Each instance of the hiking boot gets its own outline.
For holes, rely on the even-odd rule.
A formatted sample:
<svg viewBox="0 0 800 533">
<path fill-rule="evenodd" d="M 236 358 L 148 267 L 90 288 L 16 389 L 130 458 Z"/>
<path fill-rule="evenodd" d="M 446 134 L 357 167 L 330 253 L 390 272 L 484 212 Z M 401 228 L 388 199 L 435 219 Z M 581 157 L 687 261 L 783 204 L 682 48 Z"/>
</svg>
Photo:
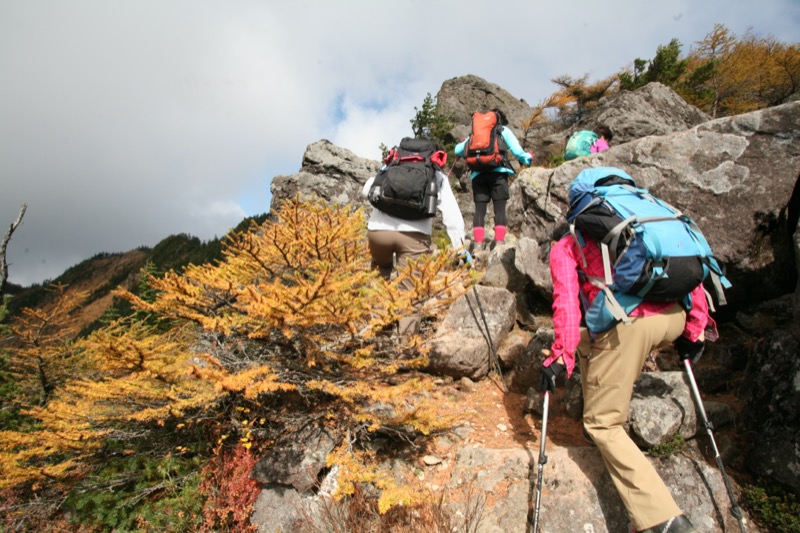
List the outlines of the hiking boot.
<svg viewBox="0 0 800 533">
<path fill-rule="evenodd" d="M 640 531 L 637 533 L 696 533 L 696 530 L 685 515 L 679 515 L 659 524 L 645 530 Z"/>
</svg>

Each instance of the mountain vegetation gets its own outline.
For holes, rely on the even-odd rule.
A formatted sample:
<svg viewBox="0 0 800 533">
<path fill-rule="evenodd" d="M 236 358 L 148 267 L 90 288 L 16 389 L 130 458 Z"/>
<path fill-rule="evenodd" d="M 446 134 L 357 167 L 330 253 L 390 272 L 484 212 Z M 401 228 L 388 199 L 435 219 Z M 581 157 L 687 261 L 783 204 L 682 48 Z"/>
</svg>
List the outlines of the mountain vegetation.
<svg viewBox="0 0 800 533">
<path fill-rule="evenodd" d="M 156 276 L 144 270 L 146 283 L 137 293 L 119 287 L 115 295 L 131 304 L 132 313 L 109 321 L 85 336 L 78 336 L 73 312 L 87 297 L 55 285 L 52 306 L 45 309 L 25 308 L 11 325 L 14 341 L 5 348 L 3 412 L 7 419 L 1 434 L 5 525 L 44 525 L 56 508 L 69 508 L 77 522 L 100 529 L 164 531 L 167 517 L 178 521 L 168 528 L 209 530 L 248 528 L 250 498 L 234 497 L 224 487 L 239 484 L 253 497 L 256 493 L 247 475 L 256 455 L 286 430 L 319 419 L 339 438 L 342 494 L 351 493 L 354 482 L 369 478 L 383 489 L 380 510 L 421 499 L 389 479 L 363 469 L 370 453 L 353 446 L 382 431 L 410 439 L 443 428 L 448 420 L 437 417 L 424 393 L 433 386 L 433 377 L 422 374 L 401 384 L 387 385 L 385 377 L 425 365 L 425 350 L 418 336 L 404 337 L 400 344 L 385 341 L 393 323 L 412 312 L 433 319 L 472 281 L 467 269 L 453 267 L 455 257 L 445 252 L 408 265 L 393 282 L 386 282 L 371 269 L 365 247 L 365 224 L 362 211 L 299 200 L 280 206 L 268 221 L 228 235 L 217 262 L 191 265 Z M 409 280 L 414 288 L 399 289 Z"/>
<path fill-rule="evenodd" d="M 363 211 L 300 199 L 277 206 L 271 214 L 246 219 L 224 238 L 205 242 L 186 234 L 170 236 L 151 249 L 142 247 L 122 262 L 110 261 L 127 254 L 99 254 L 69 269 L 55 280 L 26 288 L 7 286 L 0 310 L 0 527 L 10 531 L 246 531 L 259 485 L 248 476 L 257 462 L 286 431 L 314 422 L 334 434 L 338 444 L 331 457 L 341 467 L 339 496 L 367 506 L 360 482 L 369 481 L 382 490 L 373 510 L 388 517 L 397 508 L 420 509 L 427 495 L 380 472 L 369 443 L 379 438 L 415 443 L 447 427 L 451 420 L 437 416 L 430 394 L 435 378 L 419 371 L 426 363 L 425 329 L 411 337 L 391 336 L 398 320 L 413 313 L 423 316 L 428 327 L 475 281 L 472 273 L 454 265 L 454 256 L 444 252 L 409 265 L 388 283 L 369 268 Z M 714 118 L 781 104 L 797 96 L 800 79 L 800 47 L 749 33 L 738 37 L 719 24 L 685 56 L 677 39 L 657 49 L 652 59 L 635 59 L 631 68 L 599 81 L 565 75 L 553 80 L 559 89 L 536 105 L 524 128 L 536 129 L 548 124 L 573 125 L 604 96 L 659 81 Z M 438 112 L 435 98 L 429 94 L 411 122 L 413 133 L 429 136 L 451 152 L 450 118 Z M 777 524 L 787 518 L 768 494 L 750 492 L 751 506 L 764 505 Z M 105 298 L 111 303 L 88 321 L 80 311 Z M 102 284 L 87 283 L 103 275 Z"/>
</svg>

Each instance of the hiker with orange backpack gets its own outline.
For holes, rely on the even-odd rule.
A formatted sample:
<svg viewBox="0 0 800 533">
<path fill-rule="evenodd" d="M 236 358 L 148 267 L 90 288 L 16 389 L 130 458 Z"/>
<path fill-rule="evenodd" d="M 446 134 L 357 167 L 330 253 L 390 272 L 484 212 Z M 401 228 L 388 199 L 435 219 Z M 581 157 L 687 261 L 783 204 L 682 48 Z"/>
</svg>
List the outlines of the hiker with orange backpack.
<svg viewBox="0 0 800 533">
<path fill-rule="evenodd" d="M 473 247 L 482 244 L 485 238 L 485 219 L 490 199 L 493 203 L 495 224 L 494 242 L 501 244 L 505 242 L 506 232 L 506 202 L 510 198 L 509 187 L 509 176 L 515 174 L 506 155 L 510 151 L 519 162 L 529 166 L 534 158 L 532 153 L 524 151 L 514 133 L 507 127 L 508 121 L 504 113 L 496 108 L 487 113 L 473 113 L 471 134 L 455 147 L 454 152 L 457 156 L 464 157 L 470 172 L 475 208 L 473 219 Z"/>
</svg>

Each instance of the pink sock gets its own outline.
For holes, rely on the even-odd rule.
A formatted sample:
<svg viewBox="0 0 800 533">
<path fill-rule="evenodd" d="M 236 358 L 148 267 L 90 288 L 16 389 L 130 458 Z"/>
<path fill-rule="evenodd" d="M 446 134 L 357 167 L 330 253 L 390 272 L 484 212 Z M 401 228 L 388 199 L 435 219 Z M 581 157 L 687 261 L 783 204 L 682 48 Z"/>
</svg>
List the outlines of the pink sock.
<svg viewBox="0 0 800 533">
<path fill-rule="evenodd" d="M 502 225 L 499 225 L 495 226 L 495 241 L 501 243 L 505 242 L 506 230 L 506 226 Z"/>
<path fill-rule="evenodd" d="M 484 227 L 480 226 L 480 227 L 473 227 L 474 242 L 477 243 L 482 243 L 484 240 L 485 235 L 485 231 Z"/>
</svg>

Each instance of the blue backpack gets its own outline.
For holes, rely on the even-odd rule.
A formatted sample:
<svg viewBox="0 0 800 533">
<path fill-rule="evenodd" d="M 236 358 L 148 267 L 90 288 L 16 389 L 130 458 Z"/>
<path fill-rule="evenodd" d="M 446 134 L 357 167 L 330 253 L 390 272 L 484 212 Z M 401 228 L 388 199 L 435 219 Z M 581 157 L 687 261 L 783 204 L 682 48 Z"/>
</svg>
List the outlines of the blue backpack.
<svg viewBox="0 0 800 533">
<path fill-rule="evenodd" d="M 582 249 L 584 238 L 588 237 L 599 245 L 603 256 L 604 274 L 602 278 L 592 277 L 582 273 L 592 284 L 601 289 L 585 314 L 586 326 L 593 332 L 605 331 L 619 321 L 629 324 L 628 314 L 643 301 L 680 301 L 688 310 L 691 306 L 689 293 L 710 276 L 719 305 L 726 305 L 723 288 L 730 288 L 722 263 L 717 260 L 701 231 L 692 219 L 667 203 L 653 196 L 645 189 L 637 188 L 633 179 L 623 170 L 613 167 L 600 167 L 582 170 L 569 187 L 570 209 L 567 216 L 571 232 Z M 709 297 L 710 310 L 715 308 Z"/>
<path fill-rule="evenodd" d="M 564 159 L 567 161 L 574 159 L 581 156 L 587 156 L 591 154 L 591 146 L 598 139 L 598 135 L 592 131 L 586 130 L 580 130 L 572 135 L 567 142 L 564 155 Z"/>
</svg>

